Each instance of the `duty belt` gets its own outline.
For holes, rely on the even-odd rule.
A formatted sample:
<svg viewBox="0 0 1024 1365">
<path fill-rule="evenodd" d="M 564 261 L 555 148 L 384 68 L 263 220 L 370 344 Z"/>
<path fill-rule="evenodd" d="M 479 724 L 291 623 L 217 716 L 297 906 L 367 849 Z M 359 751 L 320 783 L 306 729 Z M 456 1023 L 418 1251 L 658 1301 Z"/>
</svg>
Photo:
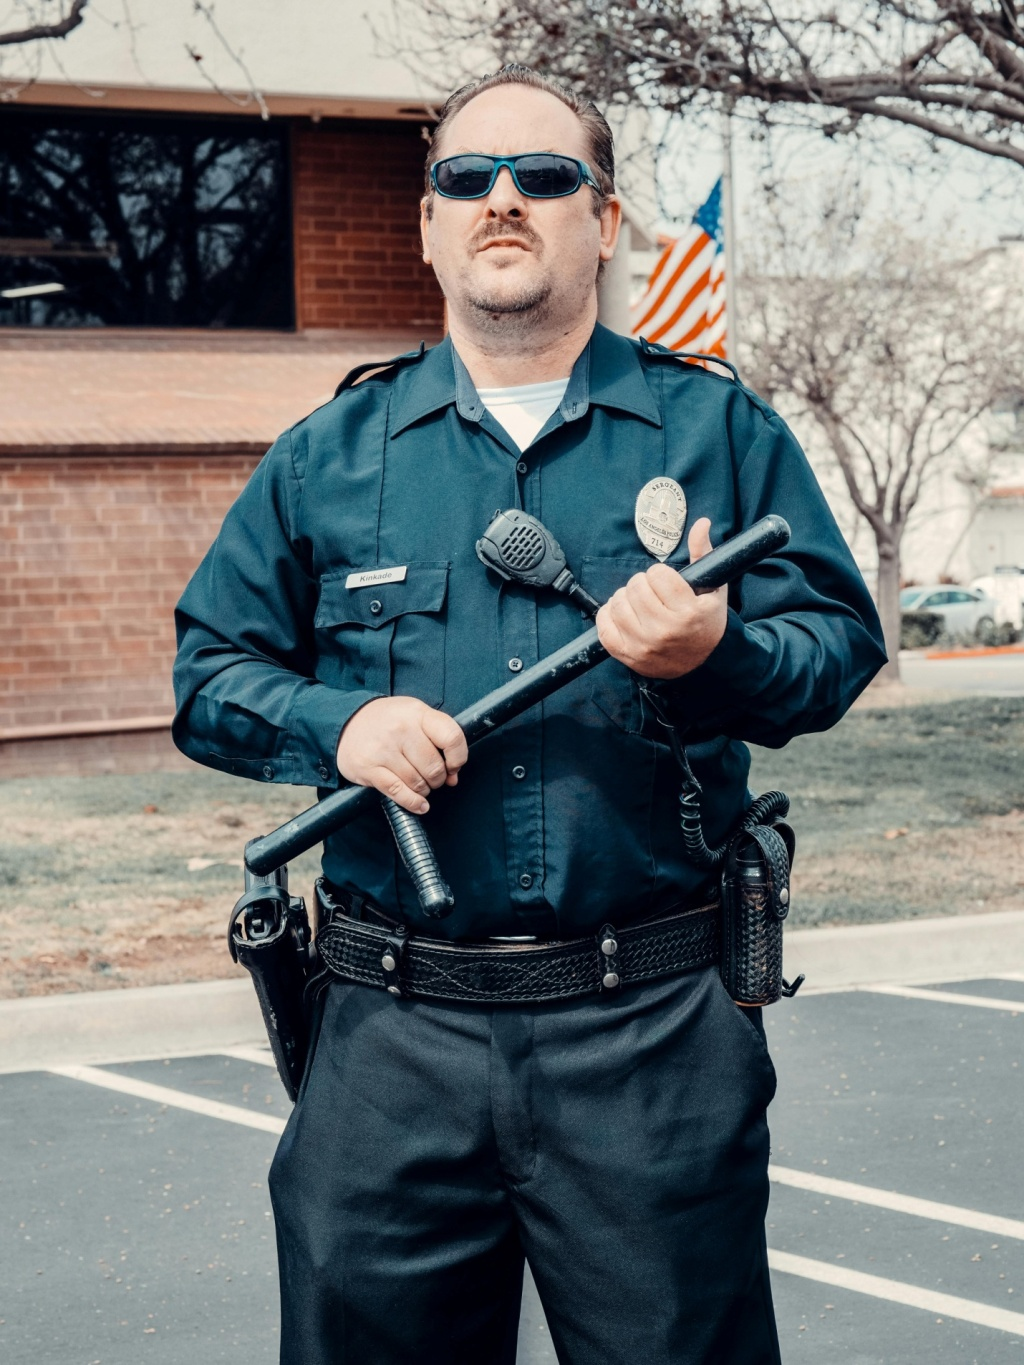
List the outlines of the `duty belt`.
<svg viewBox="0 0 1024 1365">
<path fill-rule="evenodd" d="M 388 928 L 348 917 L 328 899 L 331 919 L 318 933 L 315 947 L 324 966 L 340 979 L 388 990 L 392 995 L 481 1004 L 530 1004 L 578 998 L 718 964 L 720 955 L 720 912 L 717 902 L 668 914 L 618 931 L 608 923 L 594 936 L 564 941 L 457 943 L 410 935 L 403 924 Z"/>
</svg>

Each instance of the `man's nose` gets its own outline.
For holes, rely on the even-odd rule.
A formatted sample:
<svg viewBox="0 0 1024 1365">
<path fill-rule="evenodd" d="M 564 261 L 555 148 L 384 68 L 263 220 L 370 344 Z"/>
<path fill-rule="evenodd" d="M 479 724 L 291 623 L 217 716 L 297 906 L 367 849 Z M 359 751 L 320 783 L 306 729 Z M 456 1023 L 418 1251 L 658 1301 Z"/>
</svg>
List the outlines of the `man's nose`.
<svg viewBox="0 0 1024 1365">
<path fill-rule="evenodd" d="M 517 188 L 509 167 L 503 166 L 499 170 L 495 183 L 488 196 L 486 207 L 488 215 L 498 218 L 508 218 L 525 219 L 529 212 L 526 198 Z"/>
</svg>

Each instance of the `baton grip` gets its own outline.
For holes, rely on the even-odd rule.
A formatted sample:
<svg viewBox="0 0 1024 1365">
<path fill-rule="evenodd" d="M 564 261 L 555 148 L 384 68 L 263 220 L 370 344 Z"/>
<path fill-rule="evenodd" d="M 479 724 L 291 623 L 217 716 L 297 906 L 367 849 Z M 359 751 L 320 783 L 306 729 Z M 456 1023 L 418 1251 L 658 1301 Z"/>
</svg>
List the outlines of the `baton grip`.
<svg viewBox="0 0 1024 1365">
<path fill-rule="evenodd" d="M 455 716 L 469 744 L 475 743 L 609 657 L 599 640 L 596 626 L 591 628 Z M 374 788 L 348 787 L 336 791 L 269 834 L 246 845 L 246 864 L 253 873 L 267 873 L 312 847 L 354 818 L 375 799 Z M 784 548 L 790 539 L 790 528 L 783 518 L 772 513 L 679 571 L 681 576 L 697 594 L 709 592 L 735 580 L 774 553 Z"/>
<path fill-rule="evenodd" d="M 382 805 L 404 865 L 415 887 L 421 908 L 426 916 L 433 919 L 447 918 L 454 908 L 454 897 L 442 875 L 429 837 L 419 818 L 399 805 L 389 797 L 383 797 Z"/>
</svg>

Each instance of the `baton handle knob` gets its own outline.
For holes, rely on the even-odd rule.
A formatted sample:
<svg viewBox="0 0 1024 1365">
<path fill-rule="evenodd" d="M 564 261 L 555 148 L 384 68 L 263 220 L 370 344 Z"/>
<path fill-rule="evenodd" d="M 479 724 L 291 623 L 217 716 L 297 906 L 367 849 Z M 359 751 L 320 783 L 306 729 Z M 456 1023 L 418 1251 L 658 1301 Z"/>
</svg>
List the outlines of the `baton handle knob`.
<svg viewBox="0 0 1024 1365">
<path fill-rule="evenodd" d="M 390 798 L 386 797 L 381 801 L 404 865 L 415 887 L 422 911 L 428 918 L 441 919 L 451 914 L 455 904 L 453 894 L 442 876 L 432 844 L 419 818 L 399 805 Z"/>
</svg>

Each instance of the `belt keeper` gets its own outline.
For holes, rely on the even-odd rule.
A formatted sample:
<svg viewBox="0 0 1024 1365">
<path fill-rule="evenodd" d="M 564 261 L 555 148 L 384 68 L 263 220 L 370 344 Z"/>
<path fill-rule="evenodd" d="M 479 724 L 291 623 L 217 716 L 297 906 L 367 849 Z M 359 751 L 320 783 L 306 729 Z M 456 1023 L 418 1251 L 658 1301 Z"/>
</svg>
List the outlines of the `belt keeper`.
<svg viewBox="0 0 1024 1365">
<path fill-rule="evenodd" d="M 618 990 L 621 984 L 621 973 L 618 954 L 619 948 L 615 927 L 610 924 L 605 924 L 598 933 L 597 940 L 599 955 L 599 971 L 602 991 Z"/>
<path fill-rule="evenodd" d="M 407 944 L 408 934 L 404 925 L 398 925 L 387 936 L 381 959 L 381 968 L 385 987 L 390 994 L 397 997 L 402 995 L 400 972 Z"/>
</svg>

